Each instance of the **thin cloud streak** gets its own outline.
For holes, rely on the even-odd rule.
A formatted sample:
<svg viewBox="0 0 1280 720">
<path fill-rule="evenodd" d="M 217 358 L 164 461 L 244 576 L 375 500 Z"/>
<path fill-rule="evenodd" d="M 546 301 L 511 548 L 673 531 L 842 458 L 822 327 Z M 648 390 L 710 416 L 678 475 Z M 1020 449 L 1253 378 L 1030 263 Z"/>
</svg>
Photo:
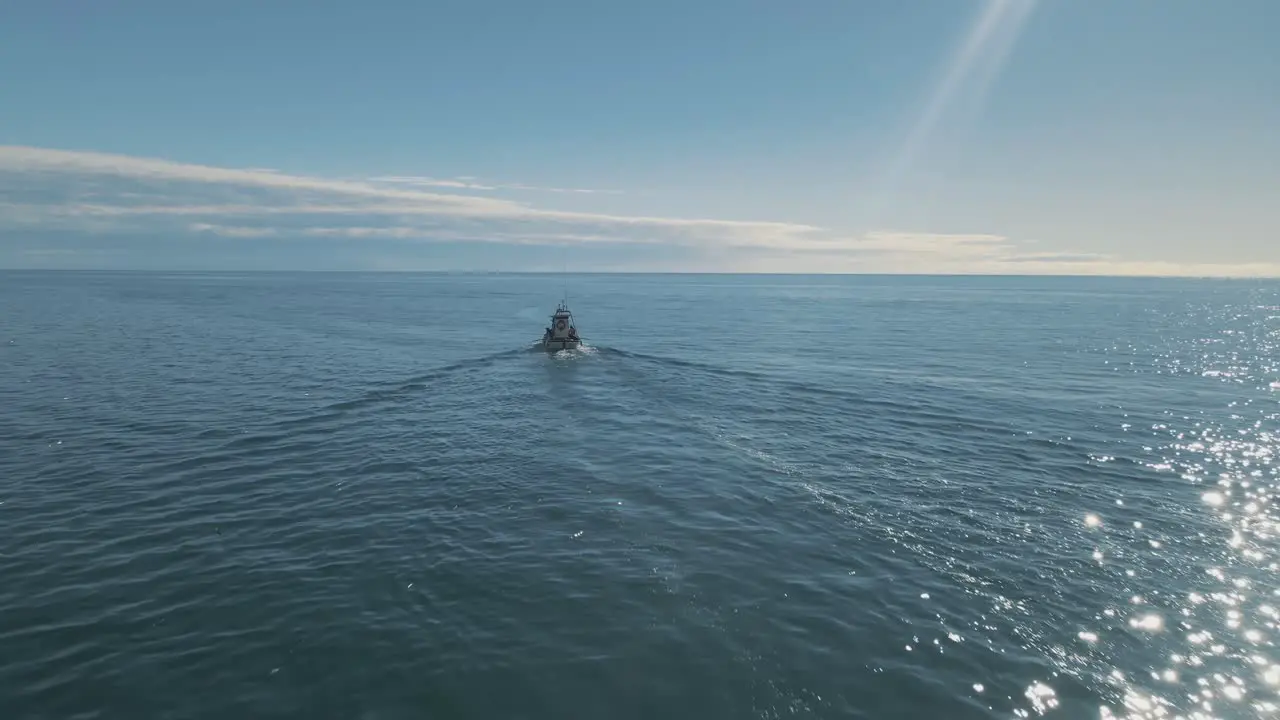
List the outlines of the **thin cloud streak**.
<svg viewBox="0 0 1280 720">
<path fill-rule="evenodd" d="M 0 146 L 0 172 L 84 174 L 168 181 L 232 185 L 273 189 L 321 192 L 366 197 L 373 197 L 465 207 L 477 213 L 485 211 L 507 212 L 518 204 L 503 200 L 471 196 L 380 188 L 366 183 L 325 179 L 256 170 L 231 169 L 156 159 L 83 151 L 74 151 L 18 146 Z"/>
<path fill-rule="evenodd" d="M 368 178 L 368 182 L 395 185 L 402 185 L 449 188 L 488 191 L 496 190 L 498 186 L 480 184 L 462 180 L 451 180 L 412 176 L 381 176 Z"/>
<path fill-rule="evenodd" d="M 370 182 L 382 184 L 434 187 L 486 191 L 512 190 L 569 194 L 601 194 L 620 195 L 624 193 L 618 190 L 550 187 L 534 186 L 521 183 L 495 184 L 485 184 L 474 182 L 474 178 L 443 179 L 415 176 L 379 176 L 366 179 Z"/>
</svg>

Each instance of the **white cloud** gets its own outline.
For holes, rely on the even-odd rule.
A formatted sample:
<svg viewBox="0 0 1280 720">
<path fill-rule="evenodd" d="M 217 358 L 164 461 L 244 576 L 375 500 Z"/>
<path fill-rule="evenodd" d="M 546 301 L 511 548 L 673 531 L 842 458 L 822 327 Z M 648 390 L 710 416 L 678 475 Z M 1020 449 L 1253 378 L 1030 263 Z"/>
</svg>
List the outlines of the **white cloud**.
<svg viewBox="0 0 1280 720">
<path fill-rule="evenodd" d="M 489 191 L 498 189 L 497 186 L 480 184 L 467 179 L 451 180 L 412 176 L 380 176 L 368 178 L 368 182 L 387 184 L 392 184 L 460 189 L 480 190 Z"/>
<path fill-rule="evenodd" d="M 459 177 L 455 179 L 441 179 L 417 176 L 379 176 L 368 178 L 369 182 L 383 184 L 417 186 L 486 191 L 513 190 L 558 193 L 587 194 L 623 194 L 619 190 L 599 189 L 567 188 L 534 186 L 522 183 L 492 184 L 478 183 L 474 177 Z"/>
<path fill-rule="evenodd" d="M 444 181 L 398 177 L 359 181 L 293 175 L 275 170 L 233 169 L 102 153 L 0 145 L 0 245 L 12 230 L 48 229 L 85 234 L 143 232 L 263 240 L 288 237 L 347 238 L 355 242 L 380 239 L 546 245 L 640 245 L 691 248 L 722 269 L 749 272 L 877 272 L 1045 274 L 1280 275 L 1277 265 L 1187 265 L 1134 262 L 1107 256 L 1046 250 L 1028 253 L 1023 243 L 995 234 L 880 231 L 853 234 L 801 223 L 665 217 L 563 211 L 497 197 L 465 193 L 497 187 L 468 178 Z"/>
<path fill-rule="evenodd" d="M 624 193 L 620 190 L 606 189 L 563 188 L 555 187 L 550 187 L 532 186 L 519 183 L 497 186 L 500 188 L 519 190 L 526 190 L 542 192 L 580 194 L 603 194 L 620 195 Z"/>
<path fill-rule="evenodd" d="M 279 231 L 273 228 L 253 227 L 242 227 L 215 225 L 204 223 L 194 223 L 188 226 L 189 230 L 195 233 L 206 233 L 223 237 L 234 238 L 259 238 L 279 236 Z"/>
<path fill-rule="evenodd" d="M 577 245 L 593 243 L 609 243 L 632 242 L 631 240 L 608 235 L 524 233 L 511 234 L 492 232 L 463 232 L 452 230 L 427 230 L 419 227 L 405 226 L 346 226 L 334 227 L 313 226 L 288 231 L 288 235 L 303 237 L 329 237 L 353 239 L 385 239 L 478 242 L 521 245 Z M 269 228 L 201 223 L 193 223 L 187 226 L 189 231 L 231 238 L 276 237 L 282 236 L 281 230 Z"/>
<path fill-rule="evenodd" d="M 138 180 L 232 186 L 301 192 L 313 192 L 356 198 L 377 198 L 463 209 L 475 213 L 493 212 L 498 213 L 509 212 L 520 205 L 508 201 L 451 194 L 442 194 L 382 188 L 366 183 L 291 175 L 274 171 L 231 169 L 148 158 L 143 158 L 86 151 L 73 151 L 15 146 L 0 146 L 0 172 L 46 175 L 115 177 Z"/>
<path fill-rule="evenodd" d="M 543 209 L 506 199 L 392 187 L 372 183 L 223 168 L 100 153 L 0 146 L 0 184 L 5 173 L 15 177 L 14 187 L 39 188 L 43 194 L 35 200 L 6 203 L 16 216 L 62 223 L 76 219 L 115 220 L 128 229 L 130 222 L 155 221 L 169 215 L 197 219 L 214 226 L 213 218 L 237 218 L 239 222 L 223 224 L 249 227 L 244 219 L 269 220 L 282 232 L 314 226 L 317 217 L 338 216 L 380 220 L 380 224 L 410 221 L 425 236 L 441 231 L 441 223 L 488 222 L 490 230 L 510 235 L 520 231 L 534 234 L 582 235 L 581 228 L 594 229 L 583 236 L 609 236 L 616 241 L 652 242 L 661 239 L 679 243 L 745 244 L 785 247 L 791 242 L 822 231 L 818 227 L 789 223 L 627 216 Z M 565 234 L 566 225 L 579 229 Z M 280 228 L 284 215 L 292 219 Z"/>
</svg>

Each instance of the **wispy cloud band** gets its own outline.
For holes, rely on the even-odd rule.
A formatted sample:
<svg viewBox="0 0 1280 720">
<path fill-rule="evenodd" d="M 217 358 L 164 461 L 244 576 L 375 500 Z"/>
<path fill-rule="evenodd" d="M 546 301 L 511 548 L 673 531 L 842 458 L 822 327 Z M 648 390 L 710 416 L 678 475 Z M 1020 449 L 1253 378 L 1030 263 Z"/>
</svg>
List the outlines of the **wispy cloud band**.
<svg viewBox="0 0 1280 720">
<path fill-rule="evenodd" d="M 658 255 L 676 248 L 711 254 L 728 270 L 804 272 L 822 271 L 1143 274 L 1156 267 L 1164 274 L 1280 275 L 1280 269 L 1269 266 L 1177 266 L 1131 263 L 1107 256 L 1047 251 L 1029 252 L 1023 244 L 995 234 L 948 234 L 883 231 L 852 233 L 802 223 L 590 213 L 552 209 L 485 194 L 495 187 L 468 179 L 426 182 L 429 178 L 386 177 L 361 181 L 294 175 L 274 170 L 225 168 L 105 153 L 0 145 L 0 244 L 20 230 L 54 230 L 87 234 L 139 232 L 244 239 L 299 238 L 500 243 L 514 245 L 632 245 L 650 247 Z"/>
</svg>

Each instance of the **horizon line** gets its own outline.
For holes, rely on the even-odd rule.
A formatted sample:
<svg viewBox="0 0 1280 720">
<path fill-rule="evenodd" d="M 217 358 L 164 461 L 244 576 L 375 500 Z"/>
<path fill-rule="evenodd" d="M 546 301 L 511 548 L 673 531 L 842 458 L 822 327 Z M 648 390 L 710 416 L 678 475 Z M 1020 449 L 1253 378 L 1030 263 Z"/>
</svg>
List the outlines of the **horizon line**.
<svg viewBox="0 0 1280 720">
<path fill-rule="evenodd" d="M 181 274 L 188 275 L 239 274 L 280 275 L 284 274 L 379 275 L 519 275 L 574 276 L 717 276 L 760 277 L 916 277 L 961 278 L 1009 278 L 1024 279 L 1049 278 L 1087 279 L 1091 278 L 1112 279 L 1257 280 L 1280 281 L 1280 275 L 1113 274 L 1103 273 L 998 273 L 895 272 L 891 271 L 841 272 L 763 272 L 757 271 L 599 270 L 566 271 L 544 270 L 406 270 L 384 269 L 316 269 L 210 268 L 200 269 L 178 268 L 59 268 L 0 267 L 0 273 L 27 273 L 136 274 Z"/>
</svg>

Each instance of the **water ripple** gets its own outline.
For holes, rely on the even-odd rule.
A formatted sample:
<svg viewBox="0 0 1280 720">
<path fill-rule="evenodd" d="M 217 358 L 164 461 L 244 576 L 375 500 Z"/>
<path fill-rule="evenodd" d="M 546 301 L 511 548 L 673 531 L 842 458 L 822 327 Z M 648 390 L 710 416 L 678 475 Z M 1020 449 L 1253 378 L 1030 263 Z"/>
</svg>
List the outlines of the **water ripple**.
<svg viewBox="0 0 1280 720">
<path fill-rule="evenodd" d="M 14 718 L 307 716 L 312 717 L 967 717 L 1270 718 L 1280 700 L 1277 479 L 1280 292 L 1270 286 L 1105 280 L 594 278 L 579 292 L 592 349 L 550 356 L 525 343 L 539 280 L 415 277 L 6 275 L 0 298 L 14 313 L 0 342 L 0 663 L 0 702 Z M 465 342 L 453 342 L 447 308 L 489 319 Z M 671 339 L 657 344 L 638 308 L 672 319 Z"/>
</svg>

